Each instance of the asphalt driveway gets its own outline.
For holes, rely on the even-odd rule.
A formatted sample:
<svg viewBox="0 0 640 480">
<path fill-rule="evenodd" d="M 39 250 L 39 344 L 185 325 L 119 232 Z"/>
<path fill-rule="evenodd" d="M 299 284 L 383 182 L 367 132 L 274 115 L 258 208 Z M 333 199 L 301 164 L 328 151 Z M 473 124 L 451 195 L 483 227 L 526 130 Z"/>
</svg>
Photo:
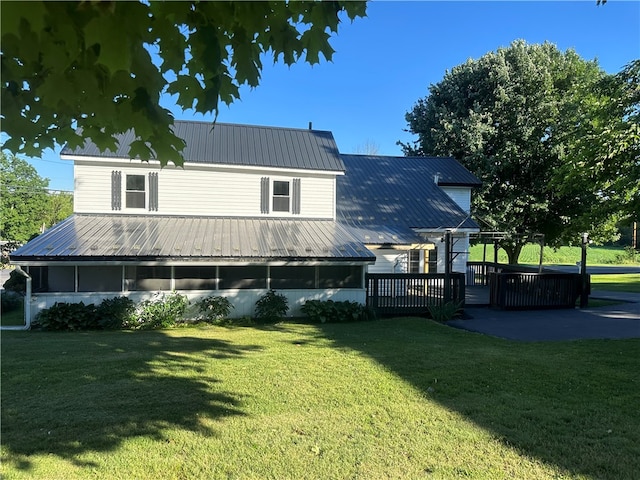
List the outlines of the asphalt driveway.
<svg viewBox="0 0 640 480">
<path fill-rule="evenodd" d="M 640 338 L 640 294 L 612 292 L 593 291 L 591 298 L 605 298 L 624 302 L 611 306 L 594 308 L 520 311 L 510 311 L 491 309 L 484 307 L 477 307 L 464 308 L 467 318 L 448 322 L 450 326 L 502 338 L 521 341 L 560 341 L 586 339 L 611 339 Z"/>
</svg>

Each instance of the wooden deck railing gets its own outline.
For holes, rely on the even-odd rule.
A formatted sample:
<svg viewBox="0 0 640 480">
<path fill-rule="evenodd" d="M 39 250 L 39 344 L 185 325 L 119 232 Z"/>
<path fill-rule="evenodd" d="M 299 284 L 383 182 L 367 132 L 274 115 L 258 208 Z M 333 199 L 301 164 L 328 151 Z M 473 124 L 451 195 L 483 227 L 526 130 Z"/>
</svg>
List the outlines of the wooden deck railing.
<svg viewBox="0 0 640 480">
<path fill-rule="evenodd" d="M 495 272 L 490 274 L 489 282 L 490 290 L 490 306 L 505 309 L 534 309 L 557 308 L 574 308 L 577 300 L 581 293 L 581 278 L 579 274 L 571 273 L 534 273 L 512 272 Z"/>
<path fill-rule="evenodd" d="M 445 274 L 367 274 L 366 278 L 367 294 L 367 305 L 375 309 L 379 315 L 402 314 L 425 314 L 430 306 L 438 306 L 450 301 L 464 305 L 465 293 L 465 275 L 461 273 L 451 273 L 448 289 L 445 280 Z"/>
</svg>

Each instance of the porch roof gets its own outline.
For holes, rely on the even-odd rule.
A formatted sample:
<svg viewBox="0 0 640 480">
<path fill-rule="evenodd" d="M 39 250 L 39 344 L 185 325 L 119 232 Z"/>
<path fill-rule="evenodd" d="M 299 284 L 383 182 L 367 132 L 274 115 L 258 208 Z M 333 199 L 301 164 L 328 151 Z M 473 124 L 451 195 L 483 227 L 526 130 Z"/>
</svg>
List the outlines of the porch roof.
<svg viewBox="0 0 640 480">
<path fill-rule="evenodd" d="M 74 214 L 17 250 L 10 257 L 12 262 L 16 264 L 47 261 L 253 261 L 341 261 L 373 262 L 376 257 L 342 225 L 330 220 L 199 217 Z"/>
</svg>

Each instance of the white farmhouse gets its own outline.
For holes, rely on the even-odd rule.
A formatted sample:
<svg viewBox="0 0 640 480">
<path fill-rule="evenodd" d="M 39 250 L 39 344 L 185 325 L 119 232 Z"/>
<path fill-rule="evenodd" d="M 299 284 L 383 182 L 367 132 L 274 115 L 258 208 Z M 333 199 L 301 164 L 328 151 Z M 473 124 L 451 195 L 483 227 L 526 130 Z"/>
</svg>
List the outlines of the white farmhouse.
<svg viewBox="0 0 640 480">
<path fill-rule="evenodd" d="M 469 215 L 470 191 L 480 182 L 454 159 L 340 155 L 331 132 L 325 131 L 184 121 L 175 121 L 174 130 L 186 143 L 183 168 L 131 159 L 126 154 L 131 137 L 124 134 L 117 151 L 100 152 L 91 141 L 75 150 L 64 149 L 61 158 L 74 162 L 74 214 L 11 254 L 11 261 L 31 276 L 30 317 L 58 302 L 93 302 L 124 295 L 138 302 L 160 292 L 179 291 L 192 299 L 213 294 L 231 298 L 236 316 L 252 315 L 255 301 L 270 288 L 287 295 L 293 316 L 308 299 L 349 300 L 366 303 L 366 272 L 442 272 L 444 259 L 440 238 L 447 229 L 453 232 L 459 252 L 466 253 L 469 233 L 480 231 Z M 466 255 L 455 258 L 453 270 L 465 272 Z"/>
</svg>

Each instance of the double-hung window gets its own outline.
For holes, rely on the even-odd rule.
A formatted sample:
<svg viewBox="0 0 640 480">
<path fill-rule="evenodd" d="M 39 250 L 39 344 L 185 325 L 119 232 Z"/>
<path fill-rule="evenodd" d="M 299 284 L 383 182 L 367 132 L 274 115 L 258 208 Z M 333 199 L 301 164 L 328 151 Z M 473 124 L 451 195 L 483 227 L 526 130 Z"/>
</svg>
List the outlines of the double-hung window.
<svg viewBox="0 0 640 480">
<path fill-rule="evenodd" d="M 142 174 L 124 174 L 120 171 L 113 170 L 111 176 L 111 210 L 121 210 L 124 202 L 124 208 L 129 209 L 143 209 L 148 208 L 149 211 L 158 211 L 158 172 L 151 172 L 146 175 Z M 123 178 L 124 180 L 124 189 L 123 186 Z"/>
<path fill-rule="evenodd" d="M 301 178 L 294 178 L 290 180 L 273 180 L 268 177 L 262 177 L 261 182 L 260 212 L 266 214 L 271 212 L 280 213 L 290 213 L 298 216 L 301 212 Z"/>
<path fill-rule="evenodd" d="M 272 208 L 274 212 L 290 212 L 290 181 L 275 181 L 274 179 L 273 186 L 273 208 Z"/>
<path fill-rule="evenodd" d="M 145 180 L 145 175 L 132 175 L 126 174 L 126 188 L 125 192 L 126 204 L 126 208 L 138 208 L 143 209 L 146 207 Z"/>
</svg>

